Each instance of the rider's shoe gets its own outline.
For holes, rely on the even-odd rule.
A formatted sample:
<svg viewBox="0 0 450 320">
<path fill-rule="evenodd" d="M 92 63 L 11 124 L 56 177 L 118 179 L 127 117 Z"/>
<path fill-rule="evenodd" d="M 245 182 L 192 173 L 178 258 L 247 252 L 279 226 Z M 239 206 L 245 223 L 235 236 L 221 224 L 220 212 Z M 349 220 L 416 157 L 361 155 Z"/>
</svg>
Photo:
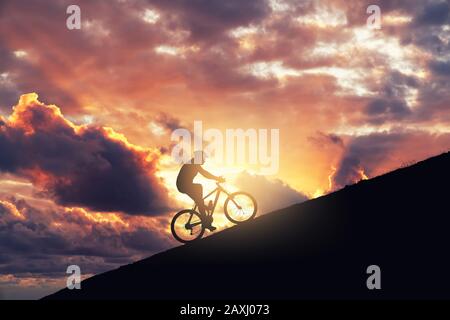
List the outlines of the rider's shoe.
<svg viewBox="0 0 450 320">
<path fill-rule="evenodd" d="M 213 230 L 214 232 L 217 228 L 213 226 L 212 227 L 213 218 L 212 216 L 208 216 L 206 217 L 205 226 L 206 224 L 205 228 L 212 232 Z"/>
</svg>

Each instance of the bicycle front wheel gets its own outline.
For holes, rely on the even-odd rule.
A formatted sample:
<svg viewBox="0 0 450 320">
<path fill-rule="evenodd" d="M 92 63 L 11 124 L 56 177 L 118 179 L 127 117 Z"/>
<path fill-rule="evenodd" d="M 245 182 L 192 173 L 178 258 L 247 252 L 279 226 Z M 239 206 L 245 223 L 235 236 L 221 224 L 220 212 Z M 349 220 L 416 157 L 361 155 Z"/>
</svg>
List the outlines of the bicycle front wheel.
<svg viewBox="0 0 450 320">
<path fill-rule="evenodd" d="M 180 242 L 185 243 L 193 241 L 199 239 L 203 236 L 205 229 L 201 217 L 199 213 L 193 210 L 182 210 L 176 214 L 172 220 L 171 225 L 171 231 L 174 238 Z"/>
<path fill-rule="evenodd" d="M 238 224 L 252 219 L 256 216 L 257 208 L 257 204 L 255 199 L 249 194 L 245 192 L 236 192 L 231 194 L 226 200 L 224 206 L 224 212 L 227 218 L 233 223 Z"/>
</svg>

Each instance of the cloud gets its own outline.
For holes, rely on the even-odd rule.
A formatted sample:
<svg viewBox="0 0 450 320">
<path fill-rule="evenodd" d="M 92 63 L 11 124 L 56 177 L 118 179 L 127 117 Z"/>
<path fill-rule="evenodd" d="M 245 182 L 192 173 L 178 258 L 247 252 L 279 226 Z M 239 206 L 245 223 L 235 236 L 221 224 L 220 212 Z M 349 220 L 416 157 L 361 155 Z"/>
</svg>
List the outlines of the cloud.
<svg viewBox="0 0 450 320">
<path fill-rule="evenodd" d="M 386 131 L 353 137 L 349 137 L 349 141 L 346 145 L 344 153 L 341 158 L 338 165 L 337 170 L 333 176 L 333 189 L 335 190 L 357 182 L 366 177 L 370 178 L 398 168 L 406 164 L 448 151 L 450 148 L 450 133 L 434 134 L 429 132 L 418 130 L 406 130 L 397 128 L 389 132 Z"/>
<path fill-rule="evenodd" d="M 344 143 L 343 139 L 339 136 L 335 134 L 331 133 L 324 133 L 320 131 L 319 130 L 316 134 L 316 135 L 308 137 L 308 141 L 321 148 L 325 148 L 329 146 L 334 146 L 343 147 Z"/>
<path fill-rule="evenodd" d="M 45 105 L 38 101 L 36 94 L 23 95 L 8 121 L 0 127 L 0 170 L 25 177 L 41 188 L 43 193 L 62 205 L 69 206 L 79 206 L 98 211 L 121 211 L 129 214 L 158 215 L 168 210 L 167 192 L 161 180 L 156 177 L 156 164 L 158 160 L 158 154 L 151 150 L 138 147 L 131 144 L 122 136 L 109 128 L 103 127 L 77 126 L 65 119 L 58 107 Z"/>
<path fill-rule="evenodd" d="M 160 113 L 153 117 L 148 126 L 151 132 L 156 136 L 162 136 L 169 135 L 175 130 L 183 127 L 179 119 L 169 114 L 164 112 L 160 112 Z M 162 147 L 163 150 L 167 150 L 167 147 Z"/>
<path fill-rule="evenodd" d="M 411 113 L 408 107 L 405 102 L 397 99 L 375 99 L 366 106 L 366 114 L 369 116 L 369 120 L 371 123 L 380 124 L 390 120 L 400 120 L 402 119 Z"/>
<path fill-rule="evenodd" d="M 308 200 L 307 196 L 297 191 L 279 179 L 270 180 L 264 176 L 258 175 L 253 175 L 246 172 L 241 172 L 235 179 L 234 183 L 239 189 L 250 193 L 256 199 L 258 206 L 258 212 L 262 213 L 266 213 Z"/>
<path fill-rule="evenodd" d="M 0 249 L 1 255 L 0 274 L 13 274 L 19 277 L 34 275 L 38 277 L 60 277 L 65 271 L 68 265 L 76 264 L 81 267 L 83 274 L 93 274 L 117 267 L 169 247 L 171 243 L 169 238 L 159 231 L 159 222 L 153 218 L 89 212 L 79 208 L 69 209 L 57 206 L 52 208 L 40 209 L 30 205 L 26 201 L 9 198 L 0 201 Z"/>
<path fill-rule="evenodd" d="M 33 91 L 39 91 L 42 98 L 49 99 L 56 103 L 64 103 L 74 108 L 79 108 L 78 103 L 74 97 L 66 91 L 62 89 L 60 85 L 55 82 L 39 65 L 35 65 L 30 61 L 17 57 L 14 53 L 15 48 L 9 46 L 0 31 L 0 109 L 9 110 L 16 101 L 18 96 L 23 93 Z M 0 16 L 3 19 L 1 11 Z"/>
<path fill-rule="evenodd" d="M 446 76 L 446 77 L 450 76 L 450 61 L 431 61 L 430 64 L 430 69 L 436 74 L 442 76 Z"/>
<path fill-rule="evenodd" d="M 334 189 L 338 189 L 346 185 L 355 183 L 363 178 L 363 173 L 366 175 L 372 176 L 373 174 L 372 170 L 388 158 L 390 153 L 394 148 L 398 147 L 402 140 L 407 138 L 407 136 L 400 134 L 378 133 L 354 138 L 347 146 L 338 166 L 337 170 L 333 177 L 333 185 Z"/>
<path fill-rule="evenodd" d="M 416 18 L 415 23 L 419 25 L 439 25 L 450 22 L 450 15 L 449 17 L 450 9 L 449 5 L 447 1 L 432 1 L 428 3 Z"/>
<path fill-rule="evenodd" d="M 202 40 L 218 40 L 213 38 L 222 35 L 226 31 L 234 27 L 245 25 L 261 20 L 269 14 L 270 10 L 267 1 L 263 0 L 246 1 L 236 0 L 230 0 L 226 1 L 218 0 L 175 0 L 171 1 L 157 0 L 152 0 L 149 2 L 158 8 L 177 15 L 177 19 L 183 28 L 190 32 L 191 39 L 195 41 Z"/>
</svg>

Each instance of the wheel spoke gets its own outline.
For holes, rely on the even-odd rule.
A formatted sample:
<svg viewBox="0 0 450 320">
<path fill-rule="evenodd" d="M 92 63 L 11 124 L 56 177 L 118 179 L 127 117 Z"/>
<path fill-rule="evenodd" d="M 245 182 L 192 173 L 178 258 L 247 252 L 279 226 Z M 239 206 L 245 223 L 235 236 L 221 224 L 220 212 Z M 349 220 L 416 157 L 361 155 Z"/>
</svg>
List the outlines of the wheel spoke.
<svg viewBox="0 0 450 320">
<path fill-rule="evenodd" d="M 191 223 L 190 222 L 189 227 L 193 228 L 194 227 L 200 225 L 201 225 L 202 222 L 200 220 L 199 222 Z"/>
<path fill-rule="evenodd" d="M 234 222 L 242 222 L 252 218 L 255 211 L 255 204 L 251 198 L 247 195 L 242 193 L 242 194 L 237 193 L 233 195 L 233 198 L 228 203 L 227 212 L 230 219 Z"/>
<path fill-rule="evenodd" d="M 202 222 L 199 216 L 199 214 L 193 211 L 179 212 L 172 223 L 172 231 L 176 239 L 182 242 L 188 242 L 196 239 L 202 236 L 203 232 Z"/>
</svg>

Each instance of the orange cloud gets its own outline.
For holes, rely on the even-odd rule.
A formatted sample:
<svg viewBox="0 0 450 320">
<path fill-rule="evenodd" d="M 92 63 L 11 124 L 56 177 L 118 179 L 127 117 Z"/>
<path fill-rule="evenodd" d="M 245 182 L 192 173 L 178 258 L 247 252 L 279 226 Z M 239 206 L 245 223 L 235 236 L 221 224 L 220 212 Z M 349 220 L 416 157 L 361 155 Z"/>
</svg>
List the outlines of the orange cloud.
<svg viewBox="0 0 450 320">
<path fill-rule="evenodd" d="M 44 193 L 58 203 L 68 206 L 77 206 L 89 208 L 98 211 L 122 211 L 130 214 L 157 215 L 169 210 L 167 192 L 160 178 L 156 177 L 156 167 L 159 155 L 157 150 L 143 148 L 132 144 L 122 135 L 109 128 L 83 125 L 79 126 L 64 118 L 59 108 L 53 105 L 46 105 L 38 101 L 36 94 L 28 94 L 21 97 L 11 116 L 0 127 L 0 148 L 4 151 L 0 157 L 0 170 L 28 178 Z"/>
</svg>

